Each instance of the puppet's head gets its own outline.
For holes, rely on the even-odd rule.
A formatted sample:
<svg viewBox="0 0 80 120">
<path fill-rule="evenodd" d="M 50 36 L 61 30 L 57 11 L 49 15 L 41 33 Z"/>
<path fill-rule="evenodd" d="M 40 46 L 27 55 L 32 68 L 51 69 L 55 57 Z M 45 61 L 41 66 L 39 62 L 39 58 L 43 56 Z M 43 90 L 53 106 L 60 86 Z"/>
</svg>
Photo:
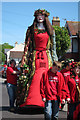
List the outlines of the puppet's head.
<svg viewBox="0 0 80 120">
<path fill-rule="evenodd" d="M 51 14 L 46 10 L 45 9 L 39 9 L 34 12 L 35 19 L 34 19 L 34 28 L 36 28 L 37 27 L 37 23 L 39 23 L 39 22 L 43 22 L 44 26 L 48 34 L 51 36 L 53 35 L 53 28 L 49 20 L 48 16 Z M 39 21 L 38 21 L 38 16 L 40 16 L 40 17 L 44 16 L 44 19 L 42 20 L 39 19 Z M 42 18 L 41 19 L 42 19 Z M 53 39 L 53 38 L 52 39 Z"/>
<path fill-rule="evenodd" d="M 39 9 L 34 12 L 34 16 L 36 16 L 40 14 L 45 15 L 47 18 L 50 14 L 47 10 L 43 9 Z"/>
</svg>

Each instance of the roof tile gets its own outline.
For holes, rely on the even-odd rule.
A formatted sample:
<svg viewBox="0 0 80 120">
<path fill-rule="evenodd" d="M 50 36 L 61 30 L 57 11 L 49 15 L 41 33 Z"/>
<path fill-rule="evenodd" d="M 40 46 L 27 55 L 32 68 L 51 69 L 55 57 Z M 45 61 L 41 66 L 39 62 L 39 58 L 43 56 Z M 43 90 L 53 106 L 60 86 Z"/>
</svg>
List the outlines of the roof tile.
<svg viewBox="0 0 80 120">
<path fill-rule="evenodd" d="M 79 32 L 77 31 L 80 31 L 80 22 L 76 21 L 67 21 L 67 23 L 69 30 L 71 34 L 71 35 L 75 35 Z"/>
</svg>

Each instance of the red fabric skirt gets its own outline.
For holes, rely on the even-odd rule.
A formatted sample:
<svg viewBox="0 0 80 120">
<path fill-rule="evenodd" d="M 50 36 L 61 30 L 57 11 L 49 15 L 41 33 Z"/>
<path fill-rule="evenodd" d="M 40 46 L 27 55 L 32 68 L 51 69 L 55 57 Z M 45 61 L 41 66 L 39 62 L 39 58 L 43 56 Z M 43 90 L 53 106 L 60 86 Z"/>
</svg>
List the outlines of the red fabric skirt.
<svg viewBox="0 0 80 120">
<path fill-rule="evenodd" d="M 43 72 L 47 70 L 48 68 L 48 60 L 47 56 L 46 51 L 36 51 L 35 63 L 36 71 L 35 69 L 35 74 L 34 75 L 29 89 L 28 96 L 25 103 L 19 106 L 22 107 L 28 105 L 34 105 L 42 107 L 44 107 L 44 101 L 43 103 L 42 98 L 40 92 L 40 83 L 42 76 Z"/>
</svg>

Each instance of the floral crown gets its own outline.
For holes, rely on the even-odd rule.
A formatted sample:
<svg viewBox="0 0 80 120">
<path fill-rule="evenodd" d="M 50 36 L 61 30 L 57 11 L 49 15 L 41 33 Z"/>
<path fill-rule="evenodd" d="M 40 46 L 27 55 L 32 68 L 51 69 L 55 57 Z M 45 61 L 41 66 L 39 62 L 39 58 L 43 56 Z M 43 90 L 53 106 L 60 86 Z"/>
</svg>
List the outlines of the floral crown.
<svg viewBox="0 0 80 120">
<path fill-rule="evenodd" d="M 50 14 L 47 10 L 43 9 L 39 9 L 34 12 L 34 16 L 37 16 L 40 12 L 43 16 L 44 15 L 48 17 Z"/>
</svg>

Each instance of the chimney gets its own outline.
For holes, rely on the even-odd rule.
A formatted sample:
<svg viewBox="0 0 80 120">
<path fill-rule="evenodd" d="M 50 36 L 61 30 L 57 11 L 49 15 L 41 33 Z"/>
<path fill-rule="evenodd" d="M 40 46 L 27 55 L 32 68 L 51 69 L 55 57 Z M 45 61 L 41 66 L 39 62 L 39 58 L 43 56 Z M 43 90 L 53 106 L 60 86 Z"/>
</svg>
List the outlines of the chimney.
<svg viewBox="0 0 80 120">
<path fill-rule="evenodd" d="M 15 48 L 18 44 L 18 42 L 15 42 Z"/>
<path fill-rule="evenodd" d="M 56 26 L 60 26 L 60 21 L 59 17 L 53 17 L 52 21 L 52 25 Z"/>
</svg>

